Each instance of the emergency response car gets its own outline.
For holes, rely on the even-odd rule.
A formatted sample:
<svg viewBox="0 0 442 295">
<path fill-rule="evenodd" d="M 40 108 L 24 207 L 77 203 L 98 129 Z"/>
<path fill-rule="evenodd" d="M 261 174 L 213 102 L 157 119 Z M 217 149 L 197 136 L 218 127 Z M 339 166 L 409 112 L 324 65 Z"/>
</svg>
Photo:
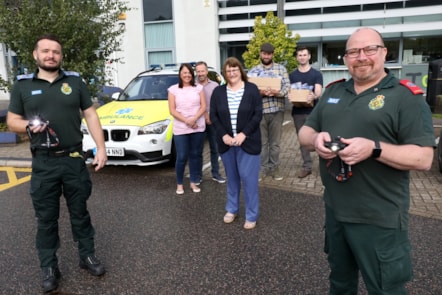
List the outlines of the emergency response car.
<svg viewBox="0 0 442 295">
<path fill-rule="evenodd" d="M 146 166 L 164 163 L 169 161 L 171 165 L 175 165 L 175 148 L 173 140 L 172 126 L 174 119 L 169 113 L 168 102 L 168 88 L 172 85 L 178 83 L 178 65 L 169 65 L 165 67 L 153 66 L 150 70 L 138 74 L 121 93 L 116 93 L 112 96 L 115 100 L 98 108 L 97 110 L 104 133 L 106 149 L 108 160 L 107 165 L 131 165 Z M 91 163 L 96 147 L 87 127 L 86 123 L 83 119 L 82 128 L 83 136 L 83 149 L 86 154 L 86 161 Z M 221 75 L 209 67 L 209 78 L 219 83 L 224 81 Z"/>
</svg>

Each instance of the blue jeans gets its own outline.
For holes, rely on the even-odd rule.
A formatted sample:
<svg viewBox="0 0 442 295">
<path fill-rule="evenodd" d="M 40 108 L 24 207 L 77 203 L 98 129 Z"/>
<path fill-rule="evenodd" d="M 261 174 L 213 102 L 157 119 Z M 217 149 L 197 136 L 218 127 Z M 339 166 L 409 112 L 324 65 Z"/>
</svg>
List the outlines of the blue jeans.
<svg viewBox="0 0 442 295">
<path fill-rule="evenodd" d="M 282 131 L 282 127 L 284 116 L 284 112 L 280 111 L 280 112 L 264 114 L 263 115 L 260 125 L 261 137 L 262 141 L 261 162 L 261 171 L 266 173 L 275 170 L 279 166 L 280 144 Z"/>
<path fill-rule="evenodd" d="M 258 182 L 260 163 L 260 155 L 254 155 L 246 153 L 241 147 L 231 147 L 226 152 L 221 154 L 222 159 L 228 180 L 227 185 L 227 202 L 225 207 L 226 211 L 235 214 L 239 213 L 241 184 L 243 185 L 245 210 L 246 220 L 253 222 L 257 221 L 259 214 L 259 205 Z"/>
<path fill-rule="evenodd" d="M 180 135 L 174 135 L 174 139 L 176 151 L 176 162 L 175 167 L 177 184 L 183 184 L 184 172 L 187 161 L 188 159 L 189 161 L 190 182 L 195 183 L 200 181 L 199 177 L 200 177 L 202 162 L 202 152 L 204 141 L 205 132 L 197 132 L 195 133 L 186 134 Z"/>
</svg>

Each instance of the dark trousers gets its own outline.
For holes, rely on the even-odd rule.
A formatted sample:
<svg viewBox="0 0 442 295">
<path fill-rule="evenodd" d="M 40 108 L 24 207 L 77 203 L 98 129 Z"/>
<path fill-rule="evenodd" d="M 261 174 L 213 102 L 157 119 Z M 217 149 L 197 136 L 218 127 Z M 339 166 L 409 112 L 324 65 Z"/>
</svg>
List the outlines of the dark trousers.
<svg viewBox="0 0 442 295">
<path fill-rule="evenodd" d="M 300 146 L 301 155 L 303 160 L 303 169 L 306 171 L 312 171 L 312 160 L 309 149 L 308 151 L 304 146 Z M 308 116 L 308 114 L 292 114 L 292 115 L 294 122 L 296 133 L 298 134 L 300 129 L 305 123 Z"/>
<path fill-rule="evenodd" d="M 273 113 L 267 113 L 263 114 L 262 119 L 260 123 L 260 127 L 262 143 L 261 158 L 261 172 L 266 173 L 273 173 L 278 167 L 280 163 L 279 161 L 280 151 L 280 144 L 282 133 L 282 126 L 284 118 L 284 112 L 281 111 Z"/>
<path fill-rule="evenodd" d="M 211 125 L 206 125 L 206 135 L 208 139 L 210 150 L 211 171 L 213 177 L 218 177 L 220 176 L 219 171 L 219 158 L 218 147 L 216 139 L 216 132 L 214 127 L 210 124 Z"/>
<path fill-rule="evenodd" d="M 41 267 L 55 266 L 58 262 L 56 252 L 60 245 L 58 230 L 58 222 L 60 207 L 60 196 L 63 194 L 65 198 L 69 213 L 73 238 L 78 244 L 79 255 L 81 259 L 94 254 L 94 231 L 86 203 L 91 193 L 92 184 L 88 170 L 82 157 L 73 158 L 68 156 L 60 157 L 53 157 L 45 155 L 35 155 L 32 162 L 31 195 L 37 221 L 36 247 L 37 249 Z"/>
<path fill-rule="evenodd" d="M 358 295 L 358 276 L 360 271 L 369 294 L 384 295 L 406 295 L 405 282 L 412 280 L 412 270 L 410 252 L 410 246 L 408 238 L 408 230 L 384 228 L 375 225 L 340 222 L 336 220 L 331 209 L 326 206 L 326 238 L 325 251 L 328 255 L 328 260 L 331 272 L 329 277 L 330 283 L 330 295 Z"/>
</svg>

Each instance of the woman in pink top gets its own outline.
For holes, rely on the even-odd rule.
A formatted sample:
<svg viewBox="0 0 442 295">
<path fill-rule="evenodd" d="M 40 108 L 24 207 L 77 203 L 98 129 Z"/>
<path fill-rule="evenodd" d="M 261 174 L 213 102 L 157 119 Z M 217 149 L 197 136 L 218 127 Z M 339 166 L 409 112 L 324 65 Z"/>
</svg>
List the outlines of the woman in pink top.
<svg viewBox="0 0 442 295">
<path fill-rule="evenodd" d="M 190 64 L 182 64 L 179 69 L 179 83 L 171 86 L 168 90 L 169 113 L 174 117 L 173 130 L 176 153 L 176 162 L 175 166 L 177 183 L 176 193 L 180 195 L 184 193 L 183 182 L 185 166 L 189 159 L 190 183 L 190 187 L 193 192 L 197 193 L 201 191 L 197 185 L 200 181 L 199 176 L 201 171 L 199 171 L 202 165 L 202 154 L 205 135 L 205 120 L 203 115 L 206 109 L 206 105 L 202 86 L 195 84 L 194 70 Z"/>
</svg>

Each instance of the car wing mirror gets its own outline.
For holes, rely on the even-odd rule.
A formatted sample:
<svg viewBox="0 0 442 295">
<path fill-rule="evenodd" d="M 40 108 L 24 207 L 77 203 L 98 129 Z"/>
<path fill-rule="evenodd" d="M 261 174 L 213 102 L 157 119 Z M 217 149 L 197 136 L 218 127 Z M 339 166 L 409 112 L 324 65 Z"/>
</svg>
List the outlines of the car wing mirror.
<svg viewBox="0 0 442 295">
<path fill-rule="evenodd" d="M 111 96 L 111 97 L 113 100 L 117 100 L 120 95 L 120 92 L 114 92 Z"/>
</svg>

